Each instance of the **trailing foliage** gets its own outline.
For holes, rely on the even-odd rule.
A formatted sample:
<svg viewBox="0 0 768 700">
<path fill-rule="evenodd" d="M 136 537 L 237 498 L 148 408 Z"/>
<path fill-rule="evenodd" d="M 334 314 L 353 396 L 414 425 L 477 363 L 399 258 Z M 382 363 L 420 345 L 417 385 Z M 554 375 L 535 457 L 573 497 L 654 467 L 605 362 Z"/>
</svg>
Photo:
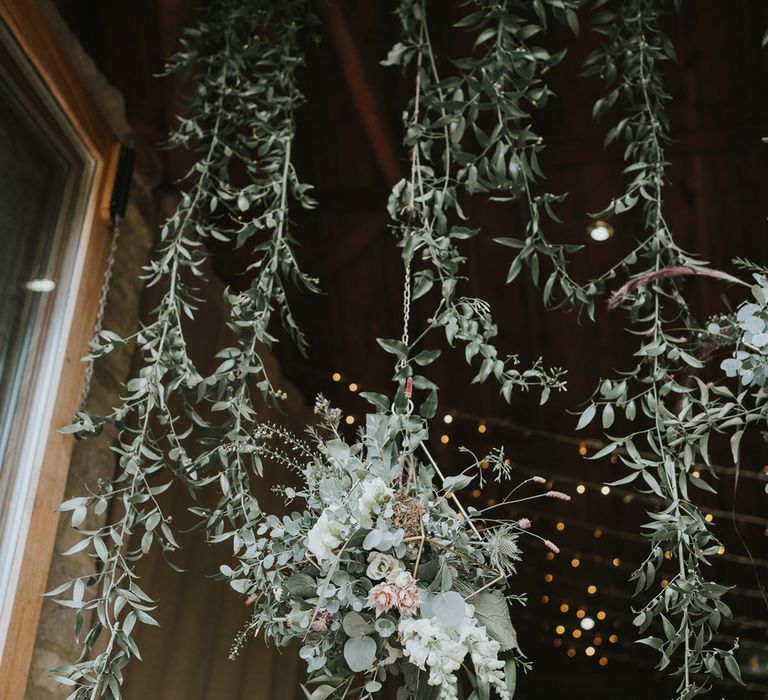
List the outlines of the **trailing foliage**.
<svg viewBox="0 0 768 700">
<path fill-rule="evenodd" d="M 722 678 L 722 665 L 740 682 L 740 673 L 732 650 L 712 646 L 722 619 L 732 615 L 722 598 L 729 588 L 709 581 L 704 571 L 721 546 L 694 500 L 696 489 L 715 491 L 695 467 L 701 459 L 708 477 L 714 477 L 708 450 L 710 435 L 734 427 L 739 405 L 729 387 L 705 383 L 697 374 L 705 366 L 699 351 L 704 333 L 690 313 L 683 295 L 683 277 L 699 274 L 738 282 L 730 276 L 708 269 L 676 244 L 663 215 L 662 194 L 667 163 L 664 148 L 669 139 L 669 121 L 664 107 L 669 98 L 664 88 L 661 65 L 674 58 L 674 51 L 660 24 L 664 11 L 664 0 L 626 0 L 616 9 L 601 9 L 593 18 L 595 29 L 606 37 L 603 46 L 588 57 L 588 72 L 602 75 L 609 91 L 595 103 L 594 115 L 600 117 L 621 97 L 627 113 L 608 133 L 606 141 L 624 139 L 629 185 L 599 216 L 616 215 L 639 206 L 646 234 L 632 252 L 595 283 L 597 289 L 619 272 L 632 275 L 632 280 L 611 298 L 611 306 L 625 308 L 630 314 L 630 330 L 640 341 L 637 365 L 622 371 L 620 378 L 603 380 L 579 420 L 578 428 L 584 428 L 598 415 L 611 443 L 592 457 L 597 459 L 616 450 L 631 473 L 613 484 L 636 483 L 641 492 L 657 496 L 663 505 L 642 528 L 652 547 L 646 559 L 632 574 L 636 595 L 656 585 L 666 558 L 674 560 L 677 570 L 666 586 L 638 611 L 634 621 L 641 633 L 652 628 L 653 634 L 639 641 L 660 652 L 659 670 L 667 668 L 681 677 L 677 698 L 686 700 L 708 691 L 708 684 L 693 677 L 700 673 Z M 740 430 L 730 439 L 737 459 Z"/>
<path fill-rule="evenodd" d="M 621 102 L 626 114 L 607 131 L 606 142 L 623 141 L 628 184 L 598 217 L 638 210 L 643 230 L 634 249 L 596 279 L 579 284 L 568 273 L 568 257 L 581 246 L 551 244 L 543 230 L 564 195 L 543 192 L 543 139 L 535 132 L 534 117 L 552 96 L 545 78 L 566 54 L 545 49 L 542 37 L 552 19 L 579 31 L 577 12 L 585 0 L 469 0 L 456 28 L 476 37 L 471 56 L 439 60 L 431 41 L 425 0 L 401 0 L 398 11 L 403 36 L 384 62 L 415 73 L 415 95 L 405 115 L 411 174 L 394 187 L 387 206 L 405 265 L 403 338 L 378 340 L 396 359 L 397 395 L 365 394 L 378 410 L 352 445 L 337 433 L 339 415 L 323 400 L 317 403 L 324 434 L 313 433 L 311 444 L 257 418 L 257 401 L 282 399 L 259 354 L 276 342 L 274 314 L 300 350 L 306 345 L 288 304 L 289 286 L 315 292 L 318 284 L 297 266 L 289 217 L 290 206 L 313 207 L 308 186 L 299 181 L 291 160 L 295 111 L 304 102 L 295 75 L 304 62 L 299 37 L 313 21 L 307 0 L 220 0 L 204 4 L 199 23 L 184 33 L 181 51 L 169 62 L 168 71 L 193 77 L 194 87 L 168 145 L 189 150 L 196 160 L 183 179 L 186 190 L 166 225 L 145 277 L 161 298 L 145 326 L 128 338 L 101 330 L 89 356 L 94 360 L 134 341 L 142 367 L 126 384 L 121 403 L 106 417 L 82 411 L 65 431 L 94 436 L 106 425 L 116 429 L 117 477 L 60 506 L 84 537 L 65 554 L 87 553 L 98 569 L 50 591 L 75 612 L 82 657 L 54 674 L 73 689 L 71 699 L 119 698 L 123 667 L 139 652 L 131 634 L 137 623 L 154 624 L 152 598 L 137 585 L 135 563 L 154 546 L 169 554 L 179 546 L 158 498 L 175 477 L 192 491 L 211 486 L 218 495 L 193 509 L 210 542 L 231 542 L 235 563 L 221 567 L 222 577 L 255 606 L 252 620 L 236 647 L 258 629 L 280 644 L 299 637 L 316 699 L 355 691 L 371 697 L 395 665 L 403 671 L 403 698 L 422 693 L 419 670 L 445 699 L 460 693 L 455 674 L 466 656 L 474 663 L 471 697 L 512 696 L 516 663 L 528 666 L 517 646 L 502 587 L 518 562 L 517 538 L 531 522 L 497 520 L 486 513 L 463 508 L 454 494 L 484 476 L 479 464 L 489 462 L 499 483 L 510 477 L 500 450 L 447 479 L 426 450 L 427 423 L 437 408 L 437 386 L 416 370 L 436 360 L 440 350 L 420 347 L 431 330 L 442 329 L 450 345 L 462 343 L 468 364 L 479 358 L 476 383 L 494 377 L 508 402 L 514 389 L 539 388 L 542 402 L 564 386 L 561 369 L 545 369 L 540 359 L 526 370 L 496 348 L 497 326 L 487 301 L 463 296 L 463 241 L 478 235 L 461 208 L 472 196 L 498 202 L 520 201 L 527 213 L 524 237 L 495 239 L 515 253 L 506 280 L 511 283 L 526 266 L 548 306 L 585 310 L 590 317 L 610 281 L 624 281 L 607 303 L 628 313 L 630 332 L 639 339 L 636 364 L 601 382 L 577 423 L 580 430 L 598 418 L 611 443 L 592 458 L 616 452 L 631 473 L 613 484 L 633 483 L 663 504 L 644 527 L 651 551 L 632 576 L 638 596 L 655 585 L 667 558 L 677 567 L 667 586 L 637 609 L 635 623 L 660 656 L 658 667 L 680 675 L 677 700 L 693 699 L 726 673 L 741 681 L 733 649 L 713 646 L 721 620 L 730 616 L 725 586 L 709 581 L 704 572 L 721 545 L 694 502 L 695 488 L 713 491 L 710 443 L 725 437 L 737 465 L 744 431 L 768 420 L 768 270 L 737 261 L 753 274 L 751 284 L 708 266 L 677 245 L 663 216 L 663 198 L 670 128 L 662 70 L 675 56 L 661 25 L 665 0 L 596 1 L 592 22 L 605 41 L 588 59 L 584 73 L 602 76 L 607 90 L 593 108 L 599 119 Z M 199 304 L 195 286 L 204 280 L 207 243 L 215 241 L 251 247 L 253 283 L 241 294 L 227 290 L 233 343 L 218 353 L 219 366 L 204 378 L 188 354 L 183 325 Z M 698 324 L 684 298 L 684 279 L 694 275 L 750 287 L 751 296 L 736 311 Z M 282 519 L 261 513 L 253 485 L 264 460 L 300 474 L 303 487 L 281 489 L 287 500 L 302 499 L 307 508 Z M 411 299 L 436 298 L 427 326 L 410 341 Z M 114 512 L 113 523 L 87 530 L 86 517 Z M 413 415 L 412 391 L 422 392 L 418 418 Z M 430 645 L 441 652 L 430 661 L 424 654 Z"/>
<path fill-rule="evenodd" d="M 459 248 L 459 242 L 477 235 L 480 230 L 468 227 L 460 201 L 463 195 L 488 194 L 501 202 L 524 197 L 530 209 L 529 239 L 508 277 L 513 280 L 521 259 L 529 263 L 534 279 L 538 279 L 538 258 L 541 210 L 553 216 L 551 205 L 560 198 L 549 194 L 533 196 L 530 185 L 542 176 L 537 159 L 543 140 L 532 131 L 529 108 L 544 105 L 550 93 L 540 76 L 563 58 L 530 43 L 530 39 L 544 30 L 548 9 L 577 28 L 574 9 L 580 2 L 533 3 L 533 11 L 523 2 L 467 2 L 470 12 L 457 26 L 477 32 L 475 48 L 479 56 L 455 61 L 457 74 L 441 78 L 429 31 L 426 4 L 423 0 L 404 0 L 397 9 L 403 38 L 390 52 L 385 64 L 415 68 L 416 92 L 406 119 L 405 143 L 411 153 L 411 175 L 394 186 L 388 206 L 409 275 L 412 263 L 421 261 L 427 265 L 413 273 L 413 298 L 418 299 L 437 287 L 440 297 L 427 330 L 442 327 L 451 346 L 457 341 L 464 343 L 467 362 L 478 356 L 481 362 L 474 381 L 485 382 L 491 375 L 499 382 L 502 395 L 509 402 L 513 388 L 539 387 L 543 403 L 552 389 L 564 389 L 561 369 L 546 370 L 539 359 L 529 369 L 519 370 L 517 356 L 501 356 L 493 341 L 498 330 L 487 301 L 460 296 L 459 287 L 465 258 Z M 400 377 L 412 372 L 411 354 L 421 337 L 414 342 L 386 341 L 386 347 L 401 359 Z M 436 406 L 436 387 L 418 375 L 413 385 L 431 392 L 421 411 L 430 418 Z M 503 244 L 516 245 L 513 239 L 500 239 Z"/>
<path fill-rule="evenodd" d="M 65 554 L 85 552 L 96 561 L 97 573 L 62 585 L 51 593 L 58 595 L 72 587 L 72 599 L 58 602 L 76 610 L 76 631 L 83 653 L 77 663 L 54 670 L 54 678 L 75 688 L 71 698 L 119 698 L 123 667 L 139 652 L 130 634 L 136 623 L 154 624 L 151 599 L 136 583 L 135 563 L 155 545 L 168 553 L 177 548 L 169 522 L 156 498 L 172 483 L 160 480 L 174 475 L 194 490 L 213 482 L 221 487 L 221 501 L 204 523 L 211 535 L 221 535 L 220 521 L 227 518 L 237 530 L 254 518 L 259 507 L 249 486 L 251 465 L 237 451 L 234 457 L 221 457 L 218 447 L 201 455 L 190 453 L 188 438 L 194 430 L 237 443 L 251 436 L 255 423 L 254 388 L 267 398 L 280 398 L 266 373 L 257 348 L 274 343 L 269 324 L 275 310 L 301 348 L 304 344 L 287 303 L 286 287 L 289 282 L 314 290 L 316 283 L 298 269 L 288 228 L 288 209 L 291 198 L 303 206 L 312 206 L 306 187 L 298 182 L 290 157 L 294 128 L 293 111 L 304 101 L 295 84 L 296 70 L 303 62 L 297 35 L 309 19 L 306 2 L 282 2 L 278 8 L 265 0 L 223 0 L 205 5 L 199 24 L 185 31 L 180 52 L 169 62 L 168 72 L 194 75 L 195 87 L 168 145 L 190 150 L 196 161 L 182 180 L 188 186 L 177 208 L 163 228 L 157 252 L 146 270 L 147 283 L 163 291 L 149 322 L 128 339 L 103 330 L 92 345 L 91 360 L 133 341 L 144 363 L 135 377 L 127 382 L 122 402 L 106 417 L 80 411 L 66 431 L 93 436 L 107 423 L 117 427 L 118 476 L 89 495 L 63 503 L 62 510 L 72 511 L 72 526 L 79 528 L 90 510 L 100 516 L 113 504 L 114 522 L 93 530 L 81 529 L 84 538 Z M 212 239 L 245 244 L 253 239 L 255 280 L 243 294 L 227 293 L 237 345 L 220 351 L 222 362 L 212 375 L 202 378 L 189 356 L 183 330 L 183 317 L 193 319 L 198 302 L 193 285 L 203 279 L 206 242 Z M 217 424 L 200 416 L 208 402 L 214 416 L 225 415 Z M 87 614 L 93 620 L 82 638 L 80 634 Z M 107 640 L 92 659 L 90 653 L 105 636 Z"/>
</svg>

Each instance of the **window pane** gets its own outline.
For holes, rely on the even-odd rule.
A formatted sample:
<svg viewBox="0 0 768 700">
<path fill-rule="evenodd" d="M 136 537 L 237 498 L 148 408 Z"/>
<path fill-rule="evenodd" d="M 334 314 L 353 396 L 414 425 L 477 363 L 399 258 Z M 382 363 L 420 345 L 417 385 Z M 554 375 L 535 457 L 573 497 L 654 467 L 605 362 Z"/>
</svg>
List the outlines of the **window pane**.
<svg viewBox="0 0 768 700">
<path fill-rule="evenodd" d="M 0 375 L 0 464 L 2 464 L 22 383 L 24 366 L 36 334 L 37 319 L 46 312 L 56 292 L 55 281 L 46 276 L 58 217 L 61 210 L 65 184 L 70 167 L 49 136 L 32 120 L 6 82 L 0 84 L 0 101 L 3 106 L 0 116 Z"/>
<path fill-rule="evenodd" d="M 51 427 L 70 325 L 77 312 L 75 306 L 85 252 L 82 234 L 90 199 L 96 161 L 5 25 L 0 20 L 0 610 L 8 610 L 19 580 L 22 555 L 27 545 L 28 529 L 38 482 L 46 467 L 43 456 Z M 0 650 L 4 647 L 9 615 L 0 615 Z"/>
</svg>

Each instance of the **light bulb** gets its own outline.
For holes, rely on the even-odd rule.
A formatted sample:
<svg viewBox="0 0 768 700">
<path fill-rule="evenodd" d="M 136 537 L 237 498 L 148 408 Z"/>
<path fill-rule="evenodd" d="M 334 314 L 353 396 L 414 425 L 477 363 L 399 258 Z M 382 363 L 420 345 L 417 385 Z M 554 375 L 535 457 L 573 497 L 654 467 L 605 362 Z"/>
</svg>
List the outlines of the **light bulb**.
<svg viewBox="0 0 768 700">
<path fill-rule="evenodd" d="M 587 229 L 590 236 L 595 242 L 603 242 L 609 239 L 614 233 L 613 227 L 609 223 L 599 220 L 590 224 Z"/>
</svg>

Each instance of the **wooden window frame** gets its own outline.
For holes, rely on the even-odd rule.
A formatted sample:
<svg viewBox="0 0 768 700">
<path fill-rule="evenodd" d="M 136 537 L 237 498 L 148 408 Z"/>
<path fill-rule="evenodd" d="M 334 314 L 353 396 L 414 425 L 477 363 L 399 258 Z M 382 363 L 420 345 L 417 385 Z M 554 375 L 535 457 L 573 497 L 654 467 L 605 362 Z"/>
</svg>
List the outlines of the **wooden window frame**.
<svg viewBox="0 0 768 700">
<path fill-rule="evenodd" d="M 86 205 L 82 228 L 80 250 L 73 276 L 76 312 L 67 319 L 65 348 L 58 383 L 51 393 L 54 401 L 51 419 L 46 429 L 42 466 L 37 483 L 33 487 L 34 497 L 18 581 L 10 610 L 2 610 L 10 619 L 0 661 L 0 697 L 4 700 L 20 700 L 24 697 L 57 530 L 59 515 L 55 510 L 64 495 L 74 442 L 73 436 L 59 433 L 57 428 L 68 423 L 78 407 L 84 376 L 84 364 L 81 360 L 92 334 L 110 245 L 109 202 L 119 146 L 116 138 L 32 0 L 0 0 L 0 16 L 28 58 L 95 162 L 92 186 Z"/>
</svg>

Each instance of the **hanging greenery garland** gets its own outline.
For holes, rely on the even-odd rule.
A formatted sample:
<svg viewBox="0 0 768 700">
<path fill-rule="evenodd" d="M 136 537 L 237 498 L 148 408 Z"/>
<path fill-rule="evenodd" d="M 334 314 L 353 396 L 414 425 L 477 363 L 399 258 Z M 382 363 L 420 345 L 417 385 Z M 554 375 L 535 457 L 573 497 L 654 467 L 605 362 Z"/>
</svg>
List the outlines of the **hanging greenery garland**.
<svg viewBox="0 0 768 700">
<path fill-rule="evenodd" d="M 91 437 L 108 424 L 118 429 L 113 449 L 119 456 L 118 476 L 87 496 L 71 499 L 60 506 L 84 538 L 64 554 L 86 551 L 98 564 L 97 572 L 63 584 L 48 594 L 59 596 L 71 588 L 71 598 L 56 601 L 76 610 L 76 634 L 83 650 L 79 662 L 53 670 L 55 680 L 76 688 L 71 698 L 120 697 L 121 668 L 140 653 L 131 635 L 136 623 L 155 624 L 152 599 L 136 582 L 135 563 L 155 545 L 165 553 L 178 549 L 170 521 L 155 498 L 169 487 L 174 476 L 192 490 L 215 484 L 222 490 L 218 504 L 208 511 L 197 510 L 209 535 L 227 539 L 248 528 L 260 513 L 251 475 L 261 473 L 260 465 L 237 449 L 225 455 L 220 448 L 223 439 L 236 446 L 250 440 L 257 421 L 253 387 L 269 400 L 281 398 L 267 374 L 258 350 L 275 342 L 270 327 L 274 311 L 301 348 L 304 344 L 286 300 L 286 284 L 293 283 L 314 291 L 316 282 L 300 271 L 293 250 L 288 217 L 289 200 L 311 208 L 307 185 L 299 183 L 291 162 L 291 145 L 295 129 L 293 112 L 304 100 L 296 85 L 296 69 L 303 64 L 298 35 L 312 19 L 305 1 L 276 4 L 263 0 L 219 0 L 204 7 L 199 24 L 185 31 L 180 52 L 169 61 L 168 72 L 194 75 L 195 87 L 168 145 L 189 150 L 197 159 L 182 181 L 188 185 L 177 208 L 163 228 L 157 252 L 145 272 L 147 284 L 163 291 L 149 322 L 131 337 L 123 338 L 106 329 L 92 342 L 91 361 L 135 341 L 144 365 L 126 384 L 124 401 L 105 417 L 80 411 L 65 431 Z M 250 288 L 241 294 L 226 293 L 232 309 L 231 327 L 238 345 L 220 350 L 221 365 L 209 376 L 203 378 L 188 354 L 183 320 L 193 318 L 198 302 L 193 284 L 204 281 L 205 243 L 211 239 L 247 244 L 255 237 L 251 268 L 258 271 Z M 89 510 L 102 515 L 114 503 L 114 521 L 94 530 L 80 528 Z M 199 455 L 191 454 L 189 437 L 195 429 L 212 448 Z M 220 422 L 201 417 L 205 404 Z M 243 186 L 236 177 L 239 167 L 248 175 Z M 105 645 L 93 658 L 88 658 L 98 642 Z M 81 630 L 87 615 L 92 621 L 86 633 Z M 168 482 L 157 483 L 162 472 L 168 472 Z"/>
<path fill-rule="evenodd" d="M 638 595 L 652 587 L 666 558 L 677 564 L 677 574 L 635 613 L 643 643 L 660 652 L 659 667 L 679 675 L 678 700 L 702 695 L 725 672 L 742 681 L 733 650 L 712 644 L 722 619 L 730 616 L 725 587 L 706 579 L 705 568 L 721 546 L 693 499 L 694 489 L 715 490 L 694 465 L 710 466 L 710 436 L 727 435 L 736 464 L 744 431 L 768 419 L 768 270 L 738 261 L 753 277 L 751 284 L 712 268 L 677 246 L 664 218 L 665 145 L 670 134 L 662 67 L 675 53 L 661 26 L 665 0 L 624 0 L 615 7 L 598 0 L 591 22 L 605 41 L 588 59 L 584 73 L 600 75 L 609 89 L 593 108 L 598 119 L 619 101 L 627 113 L 607 134 L 606 142 L 623 139 L 630 183 L 598 217 L 641 209 L 645 233 L 631 252 L 597 278 L 579 284 L 568 272 L 569 259 L 581 246 L 552 244 L 543 231 L 563 196 L 541 191 L 543 140 L 534 129 L 534 115 L 551 96 L 545 77 L 566 55 L 545 49 L 540 41 L 552 20 L 564 23 L 577 35 L 582 0 L 470 0 L 456 27 L 475 36 L 473 55 L 439 63 L 431 41 L 426 0 L 401 0 L 397 13 L 403 35 L 384 62 L 413 75 L 415 89 L 405 122 L 411 174 L 395 186 L 387 204 L 405 271 L 402 337 L 377 341 L 395 360 L 395 395 L 363 394 L 376 407 L 355 440 L 347 443 L 338 432 L 340 414 L 320 396 L 316 408 L 319 424 L 305 439 L 257 418 L 257 399 L 280 401 L 259 353 L 275 343 L 273 313 L 302 351 L 306 344 L 288 303 L 289 284 L 313 293 L 319 287 L 296 263 L 288 207 L 313 207 L 308 185 L 301 183 L 291 162 L 296 110 L 304 103 L 295 75 L 304 62 L 300 37 L 314 22 L 307 0 L 220 0 L 207 4 L 167 70 L 192 76 L 195 87 L 168 145 L 196 155 L 179 206 L 164 227 L 146 278 L 161 294 L 148 323 L 129 338 L 102 330 L 92 345 L 91 360 L 134 341 L 143 363 L 126 385 L 124 400 L 106 417 L 81 411 L 67 431 L 90 437 L 113 425 L 120 465 L 116 479 L 61 505 L 84 538 L 65 554 L 87 551 L 99 569 L 50 591 L 75 612 L 81 659 L 53 672 L 77 700 L 121 697 L 122 668 L 139 653 L 131 634 L 137 623 L 154 624 L 152 598 L 136 584 L 136 562 L 155 545 L 170 553 L 179 546 L 156 497 L 177 479 L 190 490 L 216 489 L 215 505 L 192 508 L 211 543 L 230 542 L 235 561 L 221 566 L 221 577 L 252 605 L 252 616 L 231 653 L 259 632 L 279 647 L 297 640 L 308 670 L 306 693 L 312 699 L 375 696 L 389 676 L 398 676 L 399 698 L 512 698 L 518 670 L 529 666 L 516 638 L 508 603 L 525 598 L 506 589 L 521 557 L 518 538 L 530 534 L 531 521 L 463 507 L 456 493 L 485 478 L 480 465 L 487 462 L 497 483 L 511 478 L 500 449 L 472 463 L 458 476 L 446 478 L 428 449 L 428 421 L 436 412 L 438 387 L 422 372 L 440 353 L 426 344 L 432 330 L 442 330 L 451 346 L 460 341 L 469 365 L 478 357 L 477 383 L 494 377 L 506 402 L 514 389 L 539 389 L 542 402 L 565 385 L 561 369 L 546 369 L 541 359 L 522 369 L 515 355 L 502 355 L 494 342 L 498 329 L 486 300 L 462 296 L 463 241 L 477 235 L 459 203 L 474 195 L 501 202 L 520 200 L 528 210 L 525 237 L 495 239 L 513 252 L 507 283 L 527 267 L 547 306 L 584 310 L 590 318 L 610 281 L 626 279 L 608 303 L 629 313 L 630 331 L 640 338 L 637 365 L 601 382 L 576 426 L 582 430 L 598 417 L 610 441 L 593 459 L 616 452 L 631 473 L 613 484 L 631 483 L 664 503 L 644 529 L 651 551 L 632 576 Z M 183 323 L 197 311 L 196 284 L 204 282 L 205 244 L 212 239 L 251 247 L 253 280 L 247 291 L 226 293 L 234 342 L 219 352 L 220 365 L 204 377 L 188 355 Z M 687 307 L 683 283 L 689 275 L 749 286 L 751 296 L 738 310 L 699 324 Z M 301 487 L 280 489 L 287 502 L 302 502 L 301 509 L 283 517 L 262 513 L 255 492 L 266 461 L 299 474 Z M 410 305 L 421 297 L 437 299 L 426 325 L 411 338 Z M 515 487 L 497 508 L 540 497 L 569 499 L 552 489 L 517 498 L 519 487 L 545 481 L 536 476 Z M 89 511 L 101 516 L 114 505 L 113 522 L 92 531 L 82 527 Z M 714 381 L 701 377 L 715 351 L 727 354 Z M 458 672 L 467 658 L 473 665 L 460 680 Z"/>
</svg>

